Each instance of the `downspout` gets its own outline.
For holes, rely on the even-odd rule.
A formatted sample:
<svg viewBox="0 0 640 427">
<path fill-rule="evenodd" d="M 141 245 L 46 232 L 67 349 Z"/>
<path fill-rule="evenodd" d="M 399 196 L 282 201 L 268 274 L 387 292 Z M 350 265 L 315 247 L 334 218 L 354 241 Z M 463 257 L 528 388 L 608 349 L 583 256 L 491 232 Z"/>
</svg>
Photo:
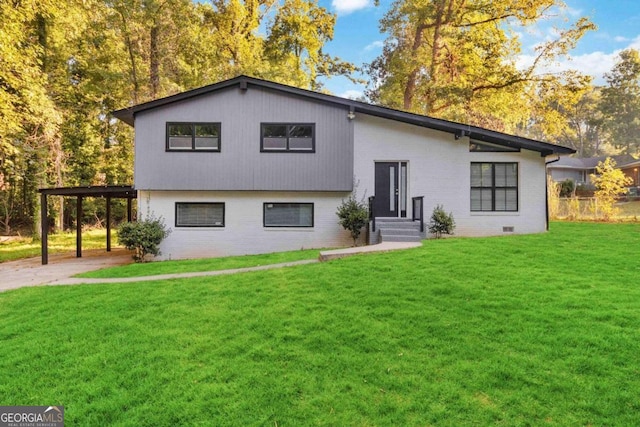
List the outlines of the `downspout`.
<svg viewBox="0 0 640 427">
<path fill-rule="evenodd" d="M 545 196 L 546 218 L 546 231 L 549 231 L 549 205 L 548 194 L 547 173 L 547 167 L 548 165 L 559 161 L 561 156 L 557 155 L 559 156 L 554 160 L 550 160 L 552 161 L 545 162 Z"/>
</svg>

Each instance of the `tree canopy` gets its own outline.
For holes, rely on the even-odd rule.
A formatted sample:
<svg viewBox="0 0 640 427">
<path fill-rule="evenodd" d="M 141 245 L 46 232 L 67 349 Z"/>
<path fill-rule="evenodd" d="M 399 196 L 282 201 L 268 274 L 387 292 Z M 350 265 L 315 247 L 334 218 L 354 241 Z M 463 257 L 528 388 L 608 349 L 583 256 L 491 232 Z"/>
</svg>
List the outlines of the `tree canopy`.
<svg viewBox="0 0 640 427">
<path fill-rule="evenodd" d="M 30 226 L 38 211 L 37 188 L 51 186 L 124 184 L 132 181 L 132 130 L 108 116 L 110 111 L 236 76 L 246 74 L 309 89 L 322 89 L 322 78 L 338 75 L 350 76 L 356 67 L 326 53 L 323 48 L 332 38 L 336 17 L 312 0 L 216 0 L 197 2 L 186 0 L 72 0 L 61 2 L 46 0 L 17 0 L 0 2 L 0 224 L 7 233 L 11 226 Z M 74 219 L 73 211 L 57 200 L 50 210 L 57 215 L 59 227 Z M 85 214 L 100 217 L 99 207 L 87 204 Z"/>
<path fill-rule="evenodd" d="M 333 39 L 336 16 L 312 0 L 67 0 L 12 0 L 0 2 L 0 227 L 5 232 L 34 225 L 38 210 L 37 188 L 52 186 L 124 184 L 132 183 L 133 130 L 109 116 L 110 111 L 244 74 L 314 90 L 324 90 L 323 83 L 330 76 L 344 76 L 353 80 L 358 67 L 328 53 L 326 44 Z M 381 55 L 365 67 L 370 78 L 367 94 L 370 101 L 387 106 L 572 146 L 582 155 L 601 155 L 604 147 L 612 147 L 633 155 L 640 153 L 640 55 L 634 49 L 621 52 L 618 64 L 607 74 L 605 87 L 594 87 L 592 80 L 574 71 L 551 75 L 542 71 L 544 65 L 569 52 L 586 31 L 596 28 L 584 17 L 557 31 L 557 38 L 538 45 L 536 58 L 526 68 L 516 64 L 522 48 L 517 32 L 534 24 L 564 4 L 559 0 L 395 0 L 380 22 L 380 28 L 388 35 Z M 49 211 L 56 216 L 58 228 L 76 221 L 74 208 L 53 197 Z M 99 222 L 104 208 L 87 201 L 84 215 Z"/>
<path fill-rule="evenodd" d="M 536 59 L 525 70 L 516 67 L 516 56 L 522 51 L 515 27 L 526 27 L 535 23 L 553 8 L 563 6 L 560 0 L 396 0 L 381 21 L 381 30 L 389 34 L 382 53 L 369 67 L 370 81 L 369 97 L 379 103 L 414 112 L 505 131 L 513 131 L 518 123 L 528 119 L 528 94 L 534 87 L 532 83 L 559 78 L 538 73 L 540 66 L 569 51 L 586 31 L 596 28 L 585 18 L 581 18 L 569 28 L 559 32 L 557 39 L 538 46 Z"/>
<path fill-rule="evenodd" d="M 601 110 L 604 117 L 604 127 L 610 134 L 612 144 L 616 147 L 621 149 L 627 154 L 637 154 L 640 149 L 640 53 L 636 50 L 630 49 L 621 52 L 617 63 L 611 71 L 605 75 L 607 86 L 602 89 Z"/>
</svg>

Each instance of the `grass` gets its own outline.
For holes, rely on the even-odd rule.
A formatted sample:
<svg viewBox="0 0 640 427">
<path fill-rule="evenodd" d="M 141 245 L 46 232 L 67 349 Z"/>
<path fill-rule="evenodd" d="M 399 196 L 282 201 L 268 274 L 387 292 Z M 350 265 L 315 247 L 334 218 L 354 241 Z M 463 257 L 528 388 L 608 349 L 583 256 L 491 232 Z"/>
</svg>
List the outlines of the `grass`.
<svg viewBox="0 0 640 427">
<path fill-rule="evenodd" d="M 169 426 L 175 425 L 262 426 L 352 425 L 357 426 L 421 425 L 456 426 L 623 426 L 640 425 L 640 292 L 637 250 L 640 239 L 640 224 L 553 223 L 550 234 L 474 239 L 457 238 L 426 242 L 420 249 L 354 257 L 318 264 L 236 275 L 126 284 L 25 288 L 0 294 L 0 394 L 4 405 L 64 405 L 68 425 Z"/>
<path fill-rule="evenodd" d="M 24 258 L 40 256 L 41 252 L 40 240 L 34 239 L 30 237 L 25 237 L 4 242 L 0 241 L 0 263 Z M 76 245 L 76 236 L 75 232 L 67 232 L 63 233 L 50 234 L 48 237 L 48 243 L 49 253 L 55 253 L 75 251 Z M 106 230 L 102 229 L 83 230 L 82 237 L 82 245 L 83 249 L 101 249 L 106 247 Z M 112 238 L 112 247 L 116 247 L 115 232 Z"/>
<path fill-rule="evenodd" d="M 112 267 L 80 274 L 76 277 L 91 278 L 124 278 L 154 275 L 193 272 L 210 271 L 250 267 L 318 258 L 320 250 L 299 250 L 295 251 L 266 254 L 216 258 L 198 259 L 175 261 L 163 261 L 147 263 L 130 264 L 122 266 Z"/>
</svg>

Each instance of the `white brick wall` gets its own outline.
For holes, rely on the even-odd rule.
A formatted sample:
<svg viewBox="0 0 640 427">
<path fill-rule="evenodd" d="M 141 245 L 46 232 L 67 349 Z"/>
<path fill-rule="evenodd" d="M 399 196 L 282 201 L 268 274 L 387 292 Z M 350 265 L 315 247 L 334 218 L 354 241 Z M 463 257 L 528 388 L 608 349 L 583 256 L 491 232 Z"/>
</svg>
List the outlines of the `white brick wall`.
<svg viewBox="0 0 640 427">
<path fill-rule="evenodd" d="M 544 158 L 537 152 L 523 150 L 519 153 L 493 153 L 468 152 L 469 138 L 456 139 L 451 134 L 360 114 L 356 118 L 354 139 L 355 157 L 354 173 L 359 182 L 358 191 L 360 196 L 374 195 L 374 162 L 379 161 L 406 161 L 408 165 L 408 215 L 410 215 L 410 197 L 424 196 L 424 212 L 427 222 L 435 206 L 440 203 L 447 212 L 452 212 L 456 223 L 455 234 L 461 236 L 484 236 L 504 234 L 503 227 L 513 227 L 514 233 L 531 233 L 542 232 L 546 230 L 545 171 Z M 470 212 L 470 162 L 519 162 L 519 212 Z"/>
<path fill-rule="evenodd" d="M 194 258 L 264 253 L 314 248 L 325 248 L 344 247 L 352 244 L 349 234 L 338 225 L 338 218 L 335 213 L 343 198 L 348 197 L 348 193 L 241 192 L 176 191 L 139 191 L 138 198 L 140 216 L 144 217 L 148 213 L 152 213 L 157 217 L 162 216 L 171 233 L 161 245 L 162 255 L 156 259 Z M 264 202 L 309 202 L 314 203 L 314 228 L 263 228 L 263 206 Z M 225 228 L 175 228 L 175 202 L 225 202 Z"/>
</svg>

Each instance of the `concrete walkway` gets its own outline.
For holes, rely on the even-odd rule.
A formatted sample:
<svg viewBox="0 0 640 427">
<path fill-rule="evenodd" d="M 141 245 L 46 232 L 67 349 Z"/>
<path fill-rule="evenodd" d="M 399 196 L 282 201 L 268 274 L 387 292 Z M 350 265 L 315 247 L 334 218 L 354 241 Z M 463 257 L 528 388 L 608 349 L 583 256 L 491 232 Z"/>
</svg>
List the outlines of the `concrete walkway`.
<svg viewBox="0 0 640 427">
<path fill-rule="evenodd" d="M 246 272 L 266 270 L 315 263 L 320 261 L 316 259 L 304 260 L 259 266 L 234 269 L 181 273 L 123 278 L 103 278 L 99 279 L 77 278 L 69 278 L 50 283 L 50 285 L 67 285 L 84 284 L 101 283 L 105 284 L 110 283 L 126 283 L 148 281 L 164 280 L 182 278 L 188 278 L 210 276 L 216 276 L 234 274 Z"/>
<path fill-rule="evenodd" d="M 320 251 L 320 261 L 327 261 L 332 259 L 341 258 L 353 255 L 366 253 L 379 252 L 384 252 L 408 249 L 422 246 L 422 242 L 385 242 L 373 245 L 340 249 L 334 250 Z"/>
<path fill-rule="evenodd" d="M 71 277 L 77 274 L 113 266 L 128 264 L 132 262 L 131 253 L 123 249 L 114 249 L 111 253 L 107 253 L 103 250 L 84 250 L 82 258 L 76 258 L 74 253 L 50 255 L 48 265 L 41 265 L 40 257 L 8 262 L 0 264 L 0 292 L 30 286 L 55 285 L 68 285 L 102 283 L 123 283 L 210 276 L 216 276 L 280 268 L 308 264 L 365 253 L 394 251 L 422 246 L 419 242 L 406 243 L 402 242 L 388 242 L 375 245 L 324 251 L 320 253 L 319 259 L 314 259 L 234 269 L 149 276 L 125 278 L 99 279 L 77 278 Z"/>
</svg>

